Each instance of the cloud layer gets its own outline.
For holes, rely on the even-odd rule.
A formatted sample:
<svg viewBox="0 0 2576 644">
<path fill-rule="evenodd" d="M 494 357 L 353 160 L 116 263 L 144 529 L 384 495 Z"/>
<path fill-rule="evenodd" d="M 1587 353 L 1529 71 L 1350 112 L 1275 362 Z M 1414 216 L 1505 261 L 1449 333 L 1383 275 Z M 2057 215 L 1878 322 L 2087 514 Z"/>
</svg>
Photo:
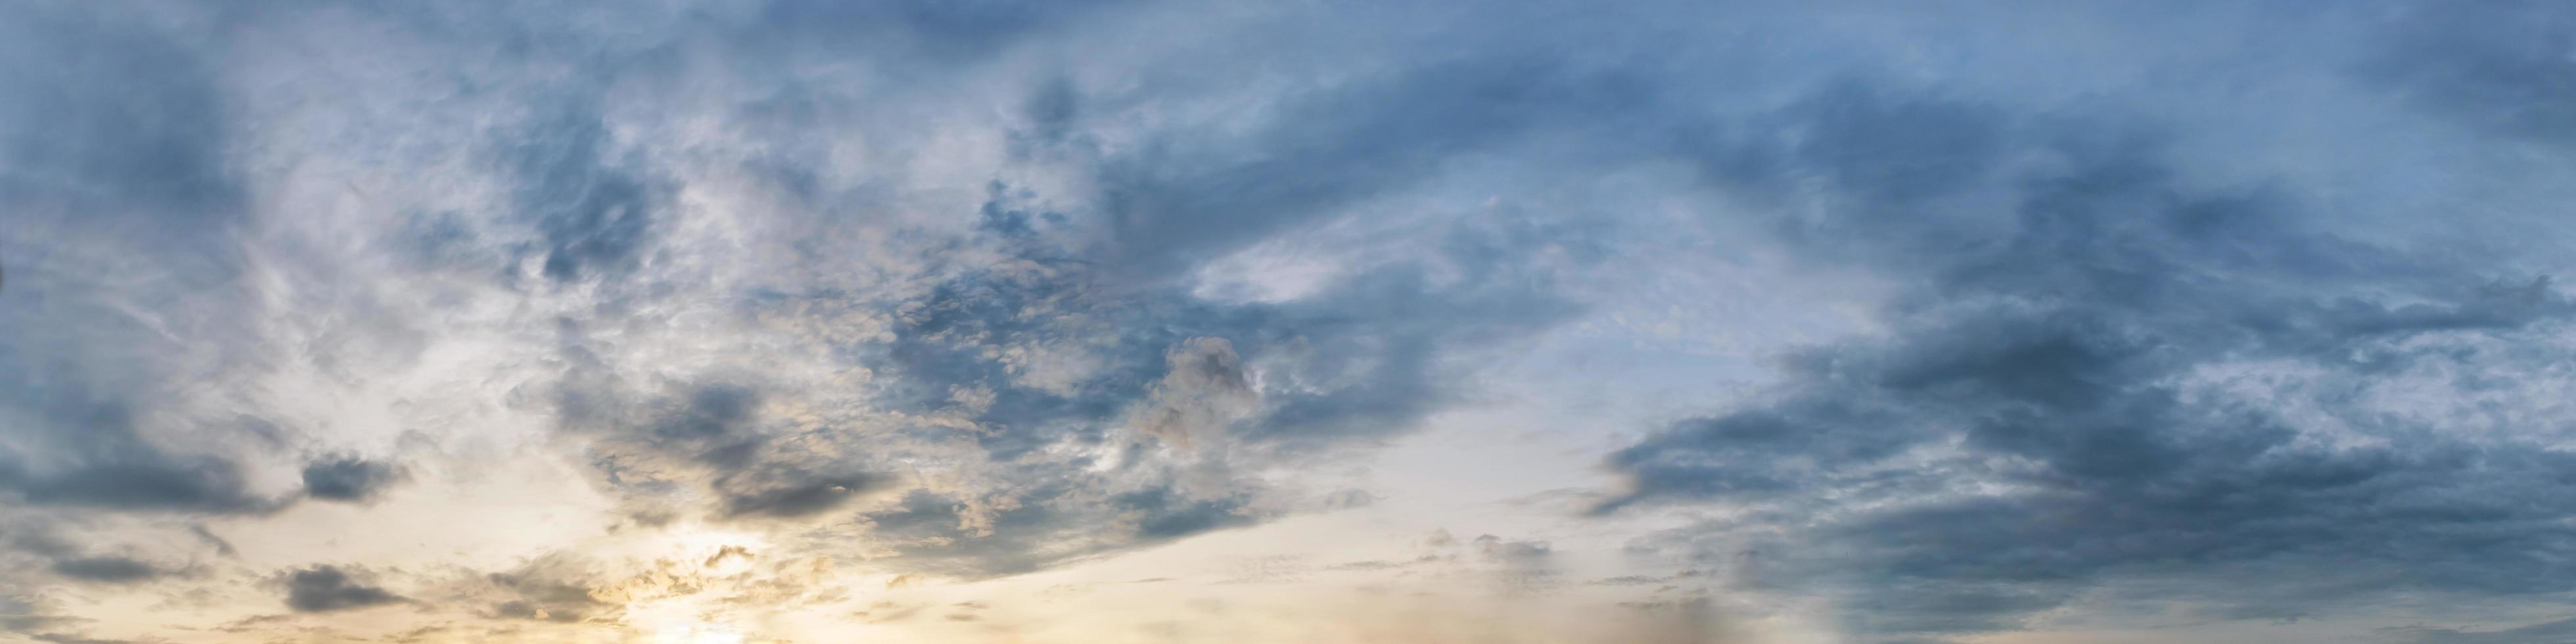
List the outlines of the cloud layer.
<svg viewBox="0 0 2576 644">
<path fill-rule="evenodd" d="M 708 635 L 788 641 L 859 632 L 962 639 L 1302 637 L 1243 606 L 1325 606 L 1265 591 L 1407 593 L 1444 620 L 1489 611 L 1533 641 L 1582 636 L 1550 611 L 1613 606 L 1597 632 L 1654 641 L 1889 640 L 2296 620 L 2426 641 L 2548 635 L 2570 585 L 2569 322 L 2565 253 L 2574 13 L 2547 3 L 1965 7 L 1765 3 L 1300 5 L 1146 2 L 775 2 L 118 5 L 36 1 L 1 12 L 0 133 L 0 632 L 41 641 L 374 637 L 389 641 L 583 641 Z M 1045 598 L 1114 596 L 1188 607 L 1107 632 L 1118 610 L 1046 617 Z M 1438 544 L 1306 531 L 1337 516 L 1416 536 L 1436 522 L 1493 521 Z M 1087 576 L 1176 581 L 1241 603 L 1191 603 Z M 1133 568 L 1215 545 L 1247 572 Z M 1478 639 L 1476 627 L 1411 624 L 1344 636 Z M 2351 633 L 2304 625 L 2282 636 L 2326 641 Z M 1363 624 L 1386 607 L 1338 607 Z"/>
</svg>

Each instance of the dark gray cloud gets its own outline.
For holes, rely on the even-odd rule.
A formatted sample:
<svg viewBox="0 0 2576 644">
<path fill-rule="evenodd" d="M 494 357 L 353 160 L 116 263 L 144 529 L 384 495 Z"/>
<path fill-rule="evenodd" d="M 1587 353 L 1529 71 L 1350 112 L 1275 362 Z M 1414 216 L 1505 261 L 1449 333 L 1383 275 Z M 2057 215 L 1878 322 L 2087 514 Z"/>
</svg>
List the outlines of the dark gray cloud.
<svg viewBox="0 0 2576 644">
<path fill-rule="evenodd" d="M 145 562 L 125 557 L 106 556 L 63 559 L 55 561 L 49 569 L 57 575 L 80 580 L 113 583 L 129 583 L 149 580 L 162 575 L 162 571 Z"/>
<path fill-rule="evenodd" d="M 372 499 L 402 478 L 402 469 L 392 464 L 345 456 L 316 461 L 306 466 L 300 474 L 307 494 L 314 498 L 337 501 L 364 501 Z"/>
<path fill-rule="evenodd" d="M 783 478 L 788 480 L 776 483 L 738 483 L 741 477 L 730 475 L 718 481 L 717 487 L 724 491 L 723 512 L 727 518 L 751 517 L 792 518 L 810 516 L 841 507 L 855 495 L 878 487 L 870 476 L 816 477 L 794 476 L 762 478 Z"/>
<path fill-rule="evenodd" d="M 288 592 L 286 604 L 297 612 L 326 612 L 361 608 L 408 601 L 381 588 L 361 584 L 337 566 L 323 565 L 291 572 L 285 581 Z"/>
<path fill-rule="evenodd" d="M 219 456 L 173 454 L 143 436 L 123 403 L 89 399 L 91 392 L 69 387 L 35 386 L 20 391 L 31 399 L 21 409 L 45 410 L 50 416 L 25 445 L 51 447 L 50 451 L 30 450 L 0 457 L 0 488 L 16 491 L 25 503 L 40 506 L 64 506 L 130 510 L 172 510 L 229 513 L 265 512 L 280 507 L 282 501 L 264 498 L 250 490 L 236 462 Z M 52 457 L 40 461 L 30 457 L 37 453 Z"/>
<path fill-rule="evenodd" d="M 2485 274 L 2470 258 L 2371 245 L 2336 235 L 2330 222 L 2262 186 L 2220 190 L 2181 185 L 2158 135 L 2110 120 L 2035 119 L 1956 100 L 1910 97 L 1843 86 L 1767 118 L 1794 137 L 1747 133 L 1703 154 L 1713 179 L 1757 197 L 1789 199 L 1792 184 L 1820 179 L 1835 187 L 1833 200 L 1777 227 L 1816 260 L 1883 270 L 1907 290 L 1880 317 L 1888 334 L 1792 354 L 1778 392 L 1739 410 L 1680 422 L 1608 458 L 1631 487 L 1599 509 L 1679 502 L 1723 502 L 1755 509 L 1744 522 L 1718 522 L 1665 537 L 1740 563 L 1767 585 L 1848 592 L 1846 621 L 1875 632 L 1999 631 L 2098 586 L 2115 586 L 2148 604 L 2193 601 L 2227 617 L 2297 618 L 2347 596 L 2389 592 L 2520 594 L 2568 591 L 2565 557 L 2576 544 L 2551 526 L 2576 513 L 2568 498 L 2576 460 L 2535 442 L 2478 439 L 2366 409 L 2360 390 L 2424 362 L 2470 369 L 2552 359 L 2512 344 L 2572 311 L 2546 278 Z M 2246 395 L 2194 385 L 2193 378 L 2290 364 L 2314 371 L 2323 391 L 2285 389 Z M 2260 591 L 2211 591 L 2247 569 L 2277 570 Z M 2329 430 L 2370 437 L 2359 444 L 2335 445 Z M 2202 581 L 2160 592 L 2149 585 L 2186 578 Z M 2292 405 L 2320 410 L 2323 420 L 2284 413 Z"/>
</svg>

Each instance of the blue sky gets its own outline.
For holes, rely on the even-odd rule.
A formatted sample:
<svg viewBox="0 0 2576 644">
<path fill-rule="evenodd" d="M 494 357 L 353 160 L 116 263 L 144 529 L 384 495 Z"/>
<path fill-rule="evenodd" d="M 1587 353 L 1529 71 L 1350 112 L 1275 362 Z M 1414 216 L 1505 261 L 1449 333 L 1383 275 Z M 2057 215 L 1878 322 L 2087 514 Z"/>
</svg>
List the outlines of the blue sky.
<svg viewBox="0 0 2576 644">
<path fill-rule="evenodd" d="M 2575 302 L 2554 278 L 2576 266 L 2576 9 L 2545 2 L 1013 2 L 31 2 L 0 9 L 0 642 L 193 642 L 2375 642 L 2576 642 Z"/>
</svg>

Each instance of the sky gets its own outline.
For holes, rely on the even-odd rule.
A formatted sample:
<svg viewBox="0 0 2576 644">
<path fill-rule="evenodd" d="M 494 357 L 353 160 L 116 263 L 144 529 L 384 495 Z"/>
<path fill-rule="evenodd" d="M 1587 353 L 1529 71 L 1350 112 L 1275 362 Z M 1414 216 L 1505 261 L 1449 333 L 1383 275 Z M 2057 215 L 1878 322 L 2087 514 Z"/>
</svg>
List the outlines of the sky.
<svg viewBox="0 0 2576 644">
<path fill-rule="evenodd" d="M 2576 298 L 2562 282 L 2576 257 L 2576 5 L 2554 2 L 2019 2 L 896 0 L 17 1 L 0 4 L 0 643 L 1280 643 L 2009 644 L 2193 642 L 2576 643 Z"/>
</svg>

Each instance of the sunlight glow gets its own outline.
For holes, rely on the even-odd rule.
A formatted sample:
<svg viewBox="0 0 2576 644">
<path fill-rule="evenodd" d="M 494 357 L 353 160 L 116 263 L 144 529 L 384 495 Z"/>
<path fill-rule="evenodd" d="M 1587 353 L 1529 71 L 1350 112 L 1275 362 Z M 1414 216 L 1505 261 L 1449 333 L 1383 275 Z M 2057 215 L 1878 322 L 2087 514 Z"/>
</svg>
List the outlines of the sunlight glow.
<svg viewBox="0 0 2576 644">
<path fill-rule="evenodd" d="M 658 629 L 654 640 L 655 644 L 744 644 L 746 638 L 737 630 L 724 625 L 699 623 L 666 626 Z"/>
</svg>

